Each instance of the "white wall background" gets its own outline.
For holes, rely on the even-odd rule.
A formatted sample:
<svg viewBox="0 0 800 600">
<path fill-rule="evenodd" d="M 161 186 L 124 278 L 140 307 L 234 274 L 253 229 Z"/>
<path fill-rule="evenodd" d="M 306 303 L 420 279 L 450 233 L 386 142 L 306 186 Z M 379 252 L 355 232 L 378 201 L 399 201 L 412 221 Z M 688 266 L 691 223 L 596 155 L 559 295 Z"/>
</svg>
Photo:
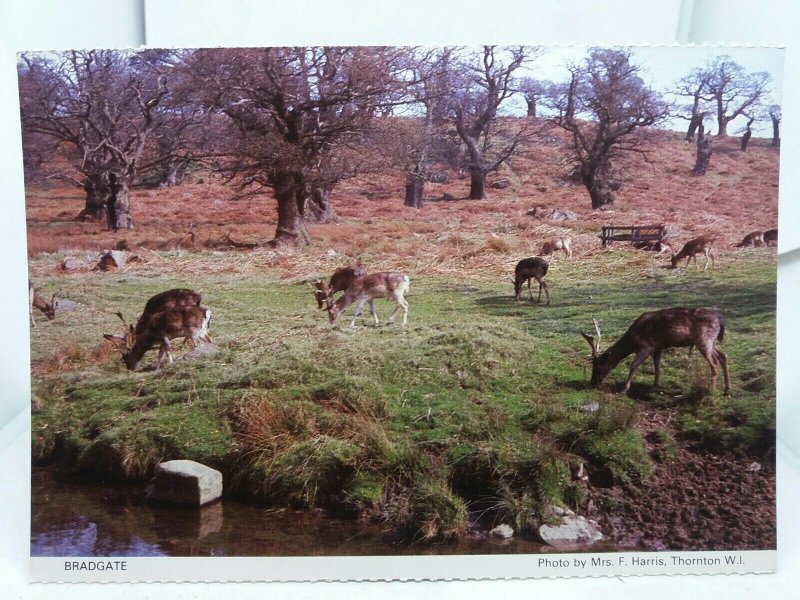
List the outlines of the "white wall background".
<svg viewBox="0 0 800 600">
<path fill-rule="evenodd" d="M 677 597 L 796 598 L 795 574 L 800 566 L 800 520 L 793 518 L 793 497 L 799 488 L 800 412 L 794 399 L 800 395 L 800 375 L 793 349 L 800 332 L 796 297 L 800 297 L 800 191 L 794 172 L 798 156 L 798 108 L 800 61 L 797 27 L 800 5 L 791 0 L 584 0 L 560 1 L 489 0 L 372 0 L 263 0 L 41 0 L 0 0 L 0 266 L 3 284 L 0 288 L 0 428 L 0 474 L 0 487 L 5 493 L 0 509 L 0 588 L 4 597 L 114 598 L 140 594 L 147 597 L 192 598 L 233 592 L 242 597 L 348 598 L 356 594 L 365 596 L 482 598 L 501 595 L 517 598 L 556 594 L 563 598 L 672 598 Z M 24 205 L 14 52 L 24 49 L 60 49 L 84 47 L 263 45 L 340 43 L 363 44 L 488 43 L 745 43 L 787 46 L 780 201 L 778 385 L 779 419 L 779 575 L 769 576 L 599 579 L 595 580 L 395 584 L 305 584 L 237 585 L 234 589 L 208 585 L 182 586 L 27 586 L 25 565 L 28 553 L 29 366 Z"/>
</svg>

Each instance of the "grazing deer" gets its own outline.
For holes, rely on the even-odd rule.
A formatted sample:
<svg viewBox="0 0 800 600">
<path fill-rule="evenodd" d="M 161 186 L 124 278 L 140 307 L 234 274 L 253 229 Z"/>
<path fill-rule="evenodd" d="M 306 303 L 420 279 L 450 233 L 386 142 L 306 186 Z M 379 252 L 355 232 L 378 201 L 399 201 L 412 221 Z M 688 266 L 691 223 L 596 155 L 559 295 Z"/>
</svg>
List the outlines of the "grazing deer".
<svg viewBox="0 0 800 600">
<path fill-rule="evenodd" d="M 29 281 L 29 311 L 31 324 L 34 328 L 36 325 L 33 310 L 33 308 L 37 308 L 44 313 L 46 317 L 50 320 L 54 319 L 57 305 L 56 295 L 54 293 L 49 303 L 42 298 L 34 286 L 32 282 Z"/>
<path fill-rule="evenodd" d="M 762 232 L 758 231 L 754 231 L 746 235 L 740 243 L 736 244 L 736 248 L 753 247 L 760 247 L 764 245 L 764 236 Z"/>
<path fill-rule="evenodd" d="M 763 233 L 763 239 L 764 243 L 768 246 L 773 245 L 777 246 L 778 240 L 778 228 L 768 230 Z"/>
<path fill-rule="evenodd" d="M 563 251 L 568 258 L 572 258 L 571 238 L 567 236 L 560 236 L 562 237 L 557 237 L 543 243 L 541 250 L 538 256 L 545 256 L 553 254 L 559 250 Z"/>
<path fill-rule="evenodd" d="M 713 267 L 715 266 L 713 253 L 710 251 L 715 240 L 714 236 L 706 235 L 702 235 L 687 242 L 678 254 L 673 254 L 671 258 L 671 264 L 672 268 L 676 268 L 679 260 L 687 257 L 686 268 L 688 268 L 689 263 L 693 258 L 697 266 L 696 255 L 702 252 L 705 254 L 706 260 L 704 270 L 708 268 L 709 256 Z"/>
<path fill-rule="evenodd" d="M 337 268 L 331 277 L 327 286 L 320 280 L 314 283 L 316 288 L 315 297 L 318 304 L 318 308 L 321 309 L 326 305 L 327 300 L 332 299 L 333 295 L 341 291 L 347 290 L 350 286 L 355 278 L 366 275 L 367 271 L 360 265 L 352 267 Z"/>
<path fill-rule="evenodd" d="M 154 369 L 159 370 L 165 354 L 172 363 L 170 339 L 181 337 L 189 339 L 193 345 L 197 345 L 200 341 L 210 341 L 208 330 L 211 314 L 210 309 L 194 305 L 188 307 L 168 309 L 151 315 L 139 332 L 130 324 L 125 335 L 104 334 L 105 338 L 115 342 L 123 341 L 125 345 L 122 354 L 123 361 L 129 370 L 137 371 L 143 357 L 147 351 L 158 345 L 160 349 Z M 121 313 L 116 314 L 126 323 Z"/>
<path fill-rule="evenodd" d="M 151 316 L 159 312 L 176 308 L 186 308 L 192 306 L 200 306 L 201 302 L 201 294 L 189 289 L 182 288 L 178 288 L 159 293 L 151 297 L 147 302 L 142 313 L 137 322 L 135 329 L 136 334 L 139 334 L 146 326 Z"/>
<path fill-rule="evenodd" d="M 701 308 L 689 308 L 677 307 L 641 314 L 619 340 L 599 355 L 600 329 L 595 319 L 597 338 L 581 333 L 592 349 L 592 370 L 591 385 L 598 386 L 615 366 L 630 354 L 635 355 L 629 369 L 629 373 L 621 393 L 629 391 L 635 370 L 652 354 L 655 372 L 654 386 L 658 386 L 660 374 L 660 361 L 663 350 L 674 347 L 697 347 L 710 366 L 713 386 L 716 382 L 718 365 L 722 366 L 726 395 L 731 389 L 726 355 L 714 346 L 716 341 L 722 342 L 724 335 L 724 320 L 719 313 Z"/>
<path fill-rule="evenodd" d="M 386 298 L 394 301 L 397 305 L 387 321 L 392 323 L 398 310 L 403 309 L 403 325 L 407 325 L 408 311 L 408 304 L 404 297 L 410 286 L 410 278 L 406 275 L 394 272 L 379 272 L 355 278 L 342 296 L 334 302 L 328 297 L 327 306 L 330 322 L 335 322 L 344 310 L 352 303 L 356 304 L 355 313 L 350 326 L 355 326 L 356 319 L 361 313 L 362 307 L 365 302 L 369 302 L 370 308 L 376 327 L 379 323 L 373 300 L 379 298 Z"/>
<path fill-rule="evenodd" d="M 547 273 L 550 264 L 545 260 L 537 256 L 537 257 L 523 259 L 516 265 L 515 270 L 514 289 L 515 287 L 515 299 L 519 301 L 524 283 L 527 281 L 531 302 L 533 298 L 531 287 L 531 278 L 536 279 L 539 284 L 539 293 L 537 303 L 541 301 L 541 293 L 543 288 L 545 292 L 548 306 L 550 303 L 550 297 L 548 287 L 544 279 Z"/>
<path fill-rule="evenodd" d="M 670 244 L 666 241 L 652 240 L 648 240 L 644 241 L 638 241 L 632 242 L 633 248 L 656 252 L 658 254 L 664 253 L 666 252 L 672 254 L 673 250 Z"/>
</svg>

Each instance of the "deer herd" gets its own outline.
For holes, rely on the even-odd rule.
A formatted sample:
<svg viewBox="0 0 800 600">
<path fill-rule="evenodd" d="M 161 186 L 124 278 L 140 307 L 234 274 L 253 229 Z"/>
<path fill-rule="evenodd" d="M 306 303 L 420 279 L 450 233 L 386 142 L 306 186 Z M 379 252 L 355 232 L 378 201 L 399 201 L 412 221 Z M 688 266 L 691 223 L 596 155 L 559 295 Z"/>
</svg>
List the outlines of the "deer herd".
<svg viewBox="0 0 800 600">
<path fill-rule="evenodd" d="M 594 320 L 596 336 L 581 333 L 591 348 L 592 375 L 590 384 L 597 387 L 626 356 L 634 355 L 622 393 L 628 393 L 635 372 L 646 359 L 652 357 L 655 372 L 654 387 L 659 384 L 661 356 L 666 349 L 680 347 L 697 348 L 710 367 L 713 386 L 722 367 L 725 394 L 731 390 L 727 356 L 715 346 L 723 340 L 725 327 L 723 317 L 717 312 L 700 308 L 675 307 L 641 314 L 616 342 L 603 352 L 599 351 L 601 337 L 598 320 Z M 172 362 L 170 339 L 181 338 L 193 345 L 211 342 L 209 331 L 211 310 L 201 305 L 201 294 L 189 289 L 171 289 L 149 298 L 135 325 L 128 325 L 120 312 L 116 313 L 126 327 L 123 334 L 103 334 L 121 350 L 123 362 L 130 371 L 137 371 L 145 354 L 151 349 L 159 347 L 155 369 L 159 369 L 165 356 Z M 314 284 L 317 308 L 326 310 L 330 322 L 334 323 L 351 304 L 355 305 L 351 326 L 355 325 L 364 305 L 368 302 L 376 327 L 379 322 L 374 300 L 384 298 L 397 304 L 388 319 L 390 324 L 399 310 L 403 311 L 403 326 L 407 325 L 409 305 L 405 298 L 410 286 L 410 276 L 397 272 L 369 273 L 359 264 L 355 266 L 336 269 L 327 284 L 318 279 Z M 550 305 L 550 292 L 545 280 L 549 267 L 547 257 L 562 251 L 567 258 L 573 257 L 571 238 L 562 236 L 544 242 L 539 255 L 521 260 L 516 265 L 513 279 L 515 299 L 519 302 L 526 281 L 532 302 L 531 279 L 539 284 L 537 303 L 541 302 L 542 290 L 546 296 L 546 304 Z M 687 241 L 678 253 L 674 253 L 668 242 L 634 242 L 634 247 L 671 254 L 671 268 L 677 268 L 680 261 L 686 259 L 685 270 L 693 258 L 696 266 L 698 253 L 705 256 L 704 270 L 714 263 L 714 236 L 702 235 Z M 48 303 L 29 281 L 29 302 L 31 325 L 35 326 L 34 307 L 53 320 L 58 304 L 55 294 Z M 758 247 L 777 244 L 777 229 L 749 233 L 736 247 Z"/>
</svg>

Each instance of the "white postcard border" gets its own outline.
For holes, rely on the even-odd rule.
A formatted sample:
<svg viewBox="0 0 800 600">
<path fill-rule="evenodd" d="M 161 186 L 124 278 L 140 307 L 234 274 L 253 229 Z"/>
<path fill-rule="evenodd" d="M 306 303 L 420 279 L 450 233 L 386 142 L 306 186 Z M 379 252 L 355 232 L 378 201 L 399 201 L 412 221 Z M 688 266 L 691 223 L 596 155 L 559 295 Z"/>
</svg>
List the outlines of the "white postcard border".
<svg viewBox="0 0 800 600">
<path fill-rule="evenodd" d="M 80 583 L 84 582 L 270 582 L 491 580 L 541 578 L 673 575 L 772 573 L 776 570 L 777 550 L 751 551 L 648 552 L 488 555 L 467 555 L 277 557 L 30 557 L 30 580 L 34 582 Z"/>
</svg>

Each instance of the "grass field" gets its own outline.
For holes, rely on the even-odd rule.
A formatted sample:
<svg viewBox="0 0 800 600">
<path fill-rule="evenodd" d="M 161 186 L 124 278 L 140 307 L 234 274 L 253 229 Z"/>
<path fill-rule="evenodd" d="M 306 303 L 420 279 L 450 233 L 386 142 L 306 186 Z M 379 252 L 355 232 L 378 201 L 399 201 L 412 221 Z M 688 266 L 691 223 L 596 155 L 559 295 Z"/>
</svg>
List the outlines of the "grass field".
<svg viewBox="0 0 800 600">
<path fill-rule="evenodd" d="M 587 501 L 586 487 L 570 473 L 584 462 L 597 483 L 620 485 L 633 494 L 649 485 L 657 455 L 648 451 L 643 437 L 656 436 L 667 450 L 675 438 L 705 450 L 770 458 L 775 446 L 775 254 L 771 248 L 718 253 L 717 269 L 668 270 L 664 257 L 618 249 L 596 251 L 580 259 L 554 258 L 548 277 L 553 301 L 550 306 L 514 301 L 509 272 L 466 272 L 457 277 L 411 272 L 409 326 L 383 324 L 393 306 L 378 302 L 381 327 L 374 328 L 367 310 L 353 329 L 349 325 L 351 308 L 334 327 L 314 302 L 310 281 L 333 270 L 321 260 L 299 277 L 287 278 L 271 264 L 270 253 L 160 252 L 127 271 L 57 275 L 51 270 L 67 253 L 43 253 L 30 258 L 37 284 L 77 303 L 76 308 L 32 329 L 34 459 L 88 470 L 105 477 L 145 477 L 159 460 L 190 458 L 222 469 L 228 492 L 267 503 L 314 507 L 385 520 L 411 539 L 442 540 L 462 534 L 472 519 L 509 523 L 524 531 L 548 519 L 552 504 L 581 508 Z M 588 346 L 578 332 L 592 330 L 592 317 L 600 319 L 604 348 L 618 338 L 642 311 L 684 305 L 720 310 L 726 321 L 724 349 L 730 360 L 732 395 L 709 390 L 709 369 L 698 353 L 678 349 L 664 357 L 660 389 L 652 389 L 652 362 L 641 366 L 629 396 L 616 395 L 631 361 L 623 361 L 600 389 L 589 388 Z M 102 334 L 121 330 L 116 309 L 134 321 L 149 296 L 172 287 L 193 287 L 212 310 L 211 333 L 221 352 L 194 362 L 179 360 L 157 372 L 129 373 Z M 649 431 L 639 416 L 644 407 L 673 410 L 677 418 L 669 430 Z M 595 413 L 582 409 L 595 401 L 601 406 Z M 513 267 L 515 255 L 503 259 Z M 155 351 L 143 363 L 155 362 Z"/>
</svg>

